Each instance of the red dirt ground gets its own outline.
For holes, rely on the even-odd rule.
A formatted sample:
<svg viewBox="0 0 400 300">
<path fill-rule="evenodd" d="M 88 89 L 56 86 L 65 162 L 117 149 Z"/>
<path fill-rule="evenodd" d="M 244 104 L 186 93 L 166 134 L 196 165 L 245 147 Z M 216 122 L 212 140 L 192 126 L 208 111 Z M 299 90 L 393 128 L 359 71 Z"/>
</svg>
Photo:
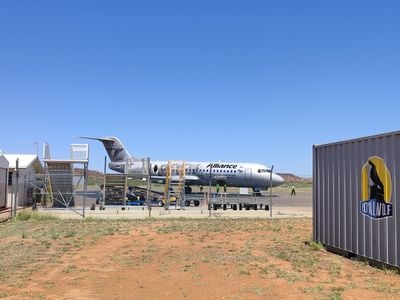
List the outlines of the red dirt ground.
<svg viewBox="0 0 400 300">
<path fill-rule="evenodd" d="M 324 299 L 400 298 L 400 293 L 396 288 L 400 282 L 399 277 L 395 272 L 376 269 L 359 262 L 352 261 L 325 251 L 312 251 L 311 255 L 302 256 L 304 242 L 309 241 L 311 233 L 311 220 L 298 220 L 293 222 L 294 229 L 284 226 L 279 229 L 251 229 L 218 231 L 191 230 L 160 232 L 167 225 L 162 221 L 156 221 L 150 225 L 143 224 L 130 229 L 129 234 L 105 236 L 95 242 L 87 243 L 82 248 L 66 254 L 55 262 L 48 262 L 33 273 L 25 282 L 15 286 L 0 286 L 6 299 L 189 299 Z M 291 249 L 291 255 L 299 255 L 294 260 L 283 255 L 286 249 Z M 312 263 L 313 254 L 319 263 L 311 267 L 304 267 Z M 304 261 L 298 264 L 304 257 Z"/>
</svg>

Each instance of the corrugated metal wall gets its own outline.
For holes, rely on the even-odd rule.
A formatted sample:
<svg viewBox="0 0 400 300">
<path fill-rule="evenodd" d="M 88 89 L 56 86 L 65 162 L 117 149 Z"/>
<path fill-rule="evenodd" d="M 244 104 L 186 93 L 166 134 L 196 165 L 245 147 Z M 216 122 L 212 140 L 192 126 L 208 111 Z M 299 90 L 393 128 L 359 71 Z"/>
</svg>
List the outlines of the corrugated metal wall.
<svg viewBox="0 0 400 300">
<path fill-rule="evenodd" d="M 313 234 L 314 240 L 333 247 L 391 265 L 400 267 L 400 240 L 398 236 L 400 231 L 398 218 L 400 211 L 398 198 L 400 193 L 399 189 L 398 176 L 400 176 L 399 164 L 400 152 L 400 131 L 386 134 L 324 145 L 314 146 L 313 151 L 313 177 L 314 181 L 313 188 Z M 375 157 L 382 158 L 391 177 L 391 198 L 382 205 L 378 204 L 381 210 L 376 209 L 376 215 L 370 216 L 361 213 L 360 208 L 363 199 L 361 189 L 366 187 L 362 180 L 363 167 L 368 165 L 369 169 L 365 172 L 370 178 L 372 173 L 371 168 L 368 164 L 369 159 Z M 390 184 L 384 181 L 385 195 L 389 195 Z M 368 178 L 368 191 L 371 191 L 370 185 L 374 185 L 372 179 Z M 392 207 L 392 216 L 385 216 L 385 212 L 390 212 L 389 203 Z M 379 176 L 383 177 L 383 167 L 381 167 Z"/>
</svg>

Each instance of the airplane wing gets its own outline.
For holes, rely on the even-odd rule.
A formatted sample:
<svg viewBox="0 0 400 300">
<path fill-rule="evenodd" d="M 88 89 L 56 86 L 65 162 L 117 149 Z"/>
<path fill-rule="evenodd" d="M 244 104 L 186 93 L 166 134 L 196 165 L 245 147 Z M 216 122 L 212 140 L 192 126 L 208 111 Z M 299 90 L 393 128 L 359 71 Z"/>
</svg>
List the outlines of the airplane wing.
<svg viewBox="0 0 400 300">
<path fill-rule="evenodd" d="M 185 183 L 188 184 L 192 184 L 196 183 L 199 179 L 199 177 L 194 175 L 185 175 Z M 164 176 L 151 176 L 151 180 L 155 182 L 161 183 L 165 183 L 166 177 Z M 173 176 L 170 178 L 174 181 L 178 181 L 179 180 L 179 176 Z"/>
</svg>

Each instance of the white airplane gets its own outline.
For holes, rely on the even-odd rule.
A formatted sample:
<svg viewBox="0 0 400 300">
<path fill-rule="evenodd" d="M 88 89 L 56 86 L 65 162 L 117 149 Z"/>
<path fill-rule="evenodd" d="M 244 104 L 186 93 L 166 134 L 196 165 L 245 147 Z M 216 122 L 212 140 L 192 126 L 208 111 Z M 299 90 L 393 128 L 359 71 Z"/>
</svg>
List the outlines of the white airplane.
<svg viewBox="0 0 400 300">
<path fill-rule="evenodd" d="M 252 188 L 254 192 L 258 192 L 262 189 L 268 189 L 271 185 L 270 179 L 272 178 L 272 187 L 279 186 L 285 181 L 280 175 L 273 173 L 271 175 L 271 170 L 264 165 L 256 163 L 232 162 L 185 162 L 185 193 L 192 193 L 191 185 L 200 185 L 198 186 L 209 185 L 211 176 L 211 184 L 214 185 L 218 184 L 222 186 L 226 185 L 232 187 L 248 187 Z M 105 137 L 101 138 L 89 137 L 80 137 L 87 139 L 97 140 L 103 143 L 110 159 L 109 168 L 117 172 L 124 173 L 126 164 L 131 159 L 135 159 L 129 153 L 118 138 L 114 137 Z M 152 182 L 164 183 L 166 178 L 167 161 L 151 161 L 150 177 Z"/>
</svg>

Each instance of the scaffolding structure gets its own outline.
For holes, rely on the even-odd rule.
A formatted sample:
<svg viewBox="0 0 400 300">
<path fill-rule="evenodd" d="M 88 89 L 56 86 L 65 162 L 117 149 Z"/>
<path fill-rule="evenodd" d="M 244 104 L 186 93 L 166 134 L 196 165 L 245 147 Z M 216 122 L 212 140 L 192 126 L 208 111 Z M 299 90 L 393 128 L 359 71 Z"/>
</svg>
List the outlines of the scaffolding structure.
<svg viewBox="0 0 400 300">
<path fill-rule="evenodd" d="M 43 181 L 43 187 L 40 188 L 42 195 L 42 206 L 54 208 L 64 208 L 71 209 L 79 213 L 79 209 L 74 206 L 76 206 L 75 199 L 76 193 L 78 189 L 82 189 L 83 195 L 82 212 L 82 216 L 85 217 L 85 211 L 87 190 L 89 153 L 89 144 L 70 144 L 70 159 L 51 159 L 49 145 L 45 142 L 43 150 L 43 160 L 45 164 L 45 171 Z M 77 165 L 83 165 L 83 171 L 78 173 L 75 167 Z"/>
</svg>

